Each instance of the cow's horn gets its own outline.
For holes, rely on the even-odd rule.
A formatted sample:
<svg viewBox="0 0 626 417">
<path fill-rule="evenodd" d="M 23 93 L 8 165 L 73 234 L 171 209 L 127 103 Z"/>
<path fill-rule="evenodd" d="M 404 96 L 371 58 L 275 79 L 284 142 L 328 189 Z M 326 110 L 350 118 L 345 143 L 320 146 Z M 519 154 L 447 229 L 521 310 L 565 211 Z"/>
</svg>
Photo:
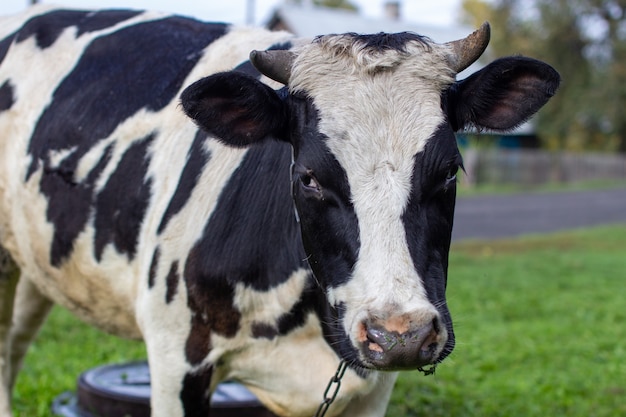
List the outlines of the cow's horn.
<svg viewBox="0 0 626 417">
<path fill-rule="evenodd" d="M 291 74 L 291 68 L 295 58 L 295 54 L 289 51 L 283 50 L 259 51 L 254 50 L 250 54 L 250 60 L 256 69 L 268 77 L 283 84 L 287 85 Z"/>
<path fill-rule="evenodd" d="M 480 57 L 485 50 L 490 40 L 490 26 L 488 22 L 484 22 L 480 28 L 465 38 L 447 43 L 445 45 L 451 46 L 453 51 L 451 58 L 452 69 L 459 73 L 468 67 Z"/>
</svg>

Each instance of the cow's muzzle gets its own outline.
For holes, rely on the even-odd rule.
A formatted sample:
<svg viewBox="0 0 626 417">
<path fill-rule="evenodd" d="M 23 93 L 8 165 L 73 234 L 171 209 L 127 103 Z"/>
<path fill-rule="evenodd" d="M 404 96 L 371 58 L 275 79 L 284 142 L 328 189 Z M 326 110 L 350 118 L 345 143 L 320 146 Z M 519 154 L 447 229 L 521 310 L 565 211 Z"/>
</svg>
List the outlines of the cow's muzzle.
<svg viewBox="0 0 626 417">
<path fill-rule="evenodd" d="M 397 326 L 398 319 L 391 321 L 375 321 L 367 320 L 361 323 L 360 351 L 364 362 L 373 368 L 381 370 L 403 370 L 420 368 L 437 362 L 440 353 L 447 340 L 446 331 L 441 327 L 439 317 L 435 316 L 431 319 L 410 325 L 403 329 Z"/>
</svg>

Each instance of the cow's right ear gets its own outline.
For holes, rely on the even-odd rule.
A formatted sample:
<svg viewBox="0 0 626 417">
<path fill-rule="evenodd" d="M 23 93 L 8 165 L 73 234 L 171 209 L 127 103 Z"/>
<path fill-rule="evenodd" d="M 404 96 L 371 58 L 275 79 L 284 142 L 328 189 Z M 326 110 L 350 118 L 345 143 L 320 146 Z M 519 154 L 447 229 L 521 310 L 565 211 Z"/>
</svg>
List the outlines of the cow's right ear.
<svg viewBox="0 0 626 417">
<path fill-rule="evenodd" d="M 185 89 L 181 95 L 182 106 L 186 114 L 195 121 L 198 126 L 227 145 L 244 147 L 262 140 L 269 136 L 278 139 L 286 140 L 287 112 L 285 104 L 274 90 L 252 77 L 242 73 L 234 72 L 222 72 L 202 79 L 194 83 Z"/>
<path fill-rule="evenodd" d="M 560 77 L 557 71 L 546 63 L 530 58 L 517 56 L 498 59 L 465 79 L 453 84 L 447 94 L 447 105 L 448 116 L 454 131 L 471 126 L 496 131 L 509 131 L 524 122 L 543 106 L 555 93 L 560 83 Z"/>
</svg>

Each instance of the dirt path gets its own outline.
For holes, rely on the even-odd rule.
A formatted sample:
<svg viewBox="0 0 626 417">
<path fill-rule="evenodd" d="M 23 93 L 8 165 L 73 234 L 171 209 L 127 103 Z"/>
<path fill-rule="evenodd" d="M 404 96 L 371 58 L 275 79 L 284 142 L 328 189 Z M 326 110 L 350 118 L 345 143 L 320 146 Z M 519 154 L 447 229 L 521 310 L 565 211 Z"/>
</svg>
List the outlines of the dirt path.
<svg viewBox="0 0 626 417">
<path fill-rule="evenodd" d="M 550 232 L 567 229 L 615 223 L 626 223 L 626 188 L 615 188 L 617 189 L 573 192 L 541 193 L 528 193 L 509 195 L 461 197 L 457 201 L 453 239 L 514 237 L 524 234 Z"/>
</svg>

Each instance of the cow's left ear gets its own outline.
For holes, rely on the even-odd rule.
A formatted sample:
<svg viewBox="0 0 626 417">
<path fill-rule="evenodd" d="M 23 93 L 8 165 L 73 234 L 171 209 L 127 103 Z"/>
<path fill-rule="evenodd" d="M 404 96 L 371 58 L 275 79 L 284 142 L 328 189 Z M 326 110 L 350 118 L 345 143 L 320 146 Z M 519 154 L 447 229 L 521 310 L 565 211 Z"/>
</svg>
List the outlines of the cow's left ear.
<svg viewBox="0 0 626 417">
<path fill-rule="evenodd" d="M 487 129 L 497 131 L 506 131 L 514 128 L 528 119 L 537 111 L 555 94 L 560 82 L 560 77 L 557 71 L 547 64 L 537 60 L 519 56 L 498 59 L 465 79 L 454 84 L 450 89 L 446 98 L 446 106 L 450 123 L 455 131 L 472 126 L 482 129 Z"/>
<path fill-rule="evenodd" d="M 251 76 L 233 71 L 215 74 L 197 81 L 185 89 L 181 95 L 182 106 L 186 114 L 195 121 L 198 126 L 224 143 L 233 146 L 242 147 L 247 146 L 262 140 L 269 136 L 278 139 L 286 139 L 287 111 L 284 103 L 274 90 Z"/>
</svg>

